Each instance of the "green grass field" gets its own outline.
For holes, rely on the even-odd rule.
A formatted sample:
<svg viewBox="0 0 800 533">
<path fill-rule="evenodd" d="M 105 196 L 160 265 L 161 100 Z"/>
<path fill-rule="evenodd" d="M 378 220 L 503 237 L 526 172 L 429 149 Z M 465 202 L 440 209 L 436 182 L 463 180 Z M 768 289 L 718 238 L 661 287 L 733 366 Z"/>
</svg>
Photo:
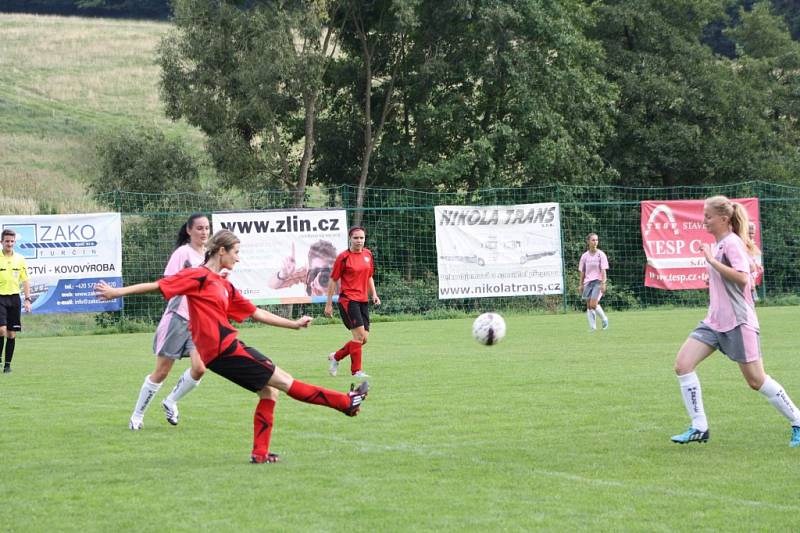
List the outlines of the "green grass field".
<svg viewBox="0 0 800 533">
<path fill-rule="evenodd" d="M 157 403 L 148 411 L 143 432 L 129 432 L 126 423 L 143 378 L 152 369 L 151 334 L 20 338 L 12 374 L 0 375 L 0 487 L 3 531 L 150 531 L 201 530 L 229 531 L 578 530 L 793 530 L 798 511 L 796 472 L 800 451 L 788 448 L 789 425 L 758 393 L 748 390 L 735 365 L 717 354 L 699 368 L 713 437 L 707 445 L 674 446 L 668 438 L 688 426 L 672 367 L 675 351 L 703 314 L 703 309 L 612 313 L 610 330 L 589 335 L 582 314 L 510 316 L 507 337 L 498 347 L 481 347 L 471 339 L 469 319 L 377 323 L 365 352 L 366 370 L 371 373 L 372 391 L 361 414 L 353 420 L 331 410 L 280 398 L 271 448 L 285 459 L 278 465 L 248 465 L 255 396 L 212 374 L 181 404 L 181 425 L 168 426 Z M 342 326 L 326 325 L 299 332 L 262 327 L 244 329 L 241 336 L 299 379 L 343 390 L 351 380 L 327 376 L 325 355 L 348 338 Z M 800 368 L 797 364 L 797 308 L 760 309 L 766 369 L 800 400 Z M 177 365 L 157 399 L 164 398 L 186 363 Z"/>
</svg>

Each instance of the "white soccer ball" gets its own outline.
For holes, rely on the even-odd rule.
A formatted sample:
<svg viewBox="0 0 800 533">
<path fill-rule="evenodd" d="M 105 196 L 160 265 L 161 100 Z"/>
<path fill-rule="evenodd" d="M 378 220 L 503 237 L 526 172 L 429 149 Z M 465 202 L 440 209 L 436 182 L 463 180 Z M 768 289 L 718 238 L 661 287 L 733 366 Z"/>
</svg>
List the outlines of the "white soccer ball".
<svg viewBox="0 0 800 533">
<path fill-rule="evenodd" d="M 502 316 L 496 313 L 484 313 L 477 317 L 474 322 L 472 329 L 473 337 L 480 343 L 486 345 L 493 345 L 498 343 L 504 338 L 506 331 L 506 325 Z"/>
</svg>

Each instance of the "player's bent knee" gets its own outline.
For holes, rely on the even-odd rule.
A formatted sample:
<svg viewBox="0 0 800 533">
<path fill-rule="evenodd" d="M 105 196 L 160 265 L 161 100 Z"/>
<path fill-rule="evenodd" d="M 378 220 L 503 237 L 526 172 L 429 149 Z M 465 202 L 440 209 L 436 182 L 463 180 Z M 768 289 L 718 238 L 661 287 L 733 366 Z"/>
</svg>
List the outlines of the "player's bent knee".
<svg viewBox="0 0 800 533">
<path fill-rule="evenodd" d="M 259 389 L 258 394 L 259 398 L 268 400 L 277 401 L 280 393 L 280 391 L 272 386 L 267 385 L 260 390 Z"/>
<path fill-rule="evenodd" d="M 294 380 L 290 374 L 278 367 L 275 367 L 274 371 L 267 384 L 265 387 L 271 387 L 287 393 Z"/>
<path fill-rule="evenodd" d="M 765 381 L 765 377 L 748 376 L 744 378 L 748 385 L 752 390 L 759 391 L 762 387 Z"/>
<path fill-rule="evenodd" d="M 674 366 L 674 370 L 677 376 L 680 376 L 688 374 L 694 371 L 694 367 L 687 363 L 683 361 L 677 360 Z"/>
<path fill-rule="evenodd" d="M 751 389 L 755 391 L 759 391 L 763 385 L 763 381 L 762 383 L 758 383 L 753 381 L 748 381 L 748 384 Z"/>
<path fill-rule="evenodd" d="M 169 373 L 170 368 L 157 367 L 150 375 L 150 381 L 154 383 L 162 383 L 167 377 Z"/>
</svg>

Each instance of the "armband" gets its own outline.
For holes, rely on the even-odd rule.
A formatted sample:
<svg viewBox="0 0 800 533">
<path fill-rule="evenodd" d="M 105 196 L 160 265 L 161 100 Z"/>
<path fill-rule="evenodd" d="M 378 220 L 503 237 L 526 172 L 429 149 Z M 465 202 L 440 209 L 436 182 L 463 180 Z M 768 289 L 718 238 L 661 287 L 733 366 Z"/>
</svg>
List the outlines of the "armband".
<svg viewBox="0 0 800 533">
<path fill-rule="evenodd" d="M 25 296 L 24 301 L 27 302 L 31 303 L 32 301 L 30 297 L 26 297 Z"/>
</svg>

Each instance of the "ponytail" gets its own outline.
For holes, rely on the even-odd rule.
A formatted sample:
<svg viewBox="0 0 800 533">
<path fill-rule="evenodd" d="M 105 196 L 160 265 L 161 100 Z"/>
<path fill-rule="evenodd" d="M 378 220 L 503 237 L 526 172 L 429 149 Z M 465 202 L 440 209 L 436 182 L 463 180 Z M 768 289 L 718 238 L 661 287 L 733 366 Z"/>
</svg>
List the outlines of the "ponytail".
<svg viewBox="0 0 800 533">
<path fill-rule="evenodd" d="M 180 227 L 177 235 L 175 248 L 188 244 L 191 240 L 188 230 L 194 226 L 195 220 L 202 218 L 208 218 L 207 215 L 200 213 L 194 213 L 189 216 L 188 220 Z"/>
<path fill-rule="evenodd" d="M 745 244 L 748 250 L 752 250 L 754 245 L 749 235 L 749 218 L 747 212 L 741 203 L 731 201 L 726 196 L 718 195 L 705 199 L 705 205 L 711 208 L 718 214 L 722 216 L 727 216 L 733 232 L 739 236 Z"/>
<path fill-rule="evenodd" d="M 749 218 L 747 212 L 742 204 L 737 202 L 732 202 L 733 210 L 730 220 L 732 231 L 738 235 L 749 249 L 751 249 L 752 241 L 749 235 Z"/>
</svg>

